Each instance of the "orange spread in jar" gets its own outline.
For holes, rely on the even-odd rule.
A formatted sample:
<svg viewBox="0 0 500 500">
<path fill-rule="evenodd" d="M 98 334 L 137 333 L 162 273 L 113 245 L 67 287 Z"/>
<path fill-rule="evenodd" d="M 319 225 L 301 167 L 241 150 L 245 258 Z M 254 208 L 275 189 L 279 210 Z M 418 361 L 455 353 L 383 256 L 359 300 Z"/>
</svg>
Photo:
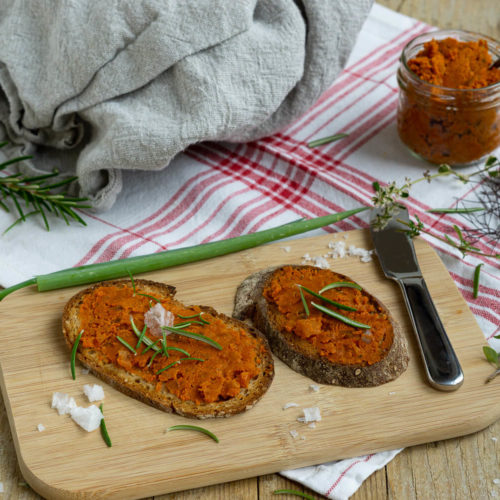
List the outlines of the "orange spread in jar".
<svg viewBox="0 0 500 500">
<path fill-rule="evenodd" d="M 199 404 L 226 400 L 237 395 L 258 373 L 258 366 L 261 349 L 257 340 L 242 329 L 225 323 L 222 319 L 204 311 L 202 316 L 209 324 L 191 324 L 186 330 L 206 336 L 220 344 L 223 350 L 217 349 L 206 343 L 172 333 L 166 337 L 168 346 L 184 349 L 191 357 L 202 358 L 203 362 L 191 360 L 183 361 L 157 374 L 164 367 L 187 355 L 171 350 L 168 357 L 160 354 L 156 355 L 151 366 L 147 366 L 155 352 L 151 349 L 141 354 L 147 347 L 142 343 L 135 355 L 117 339 L 117 335 L 135 349 L 138 339 L 132 329 L 130 315 L 141 332 L 144 326 L 144 314 L 150 309 L 150 299 L 134 293 L 130 286 L 99 286 L 92 293 L 85 296 L 80 307 L 80 324 L 84 332 L 80 342 L 83 347 L 94 349 L 103 363 L 113 363 L 155 385 L 157 390 L 165 389 L 185 401 L 192 401 Z M 188 322 L 177 315 L 188 316 L 200 313 L 199 306 L 185 306 L 170 298 L 161 301 L 162 307 L 176 315 L 176 324 Z M 146 335 L 153 341 L 158 340 L 146 331 Z M 136 291 L 141 292 L 139 285 Z"/>
<path fill-rule="evenodd" d="M 484 157 L 500 145 L 500 86 L 493 85 L 500 81 L 500 68 L 490 68 L 492 61 L 486 40 L 480 39 L 476 41 L 460 41 L 453 38 L 446 38 L 439 40 L 433 39 L 425 43 L 422 50 L 407 62 L 407 69 L 402 65 L 398 73 L 398 81 L 401 89 L 399 98 L 398 119 L 398 132 L 403 142 L 413 151 L 425 159 L 435 164 L 466 165 Z"/>
<path fill-rule="evenodd" d="M 306 342 L 312 346 L 318 354 L 332 362 L 347 365 L 372 365 L 385 357 L 392 346 L 394 335 L 393 328 L 387 314 L 375 300 L 365 292 L 353 288 L 341 287 L 325 291 L 322 295 L 341 304 L 353 307 L 358 311 L 349 311 L 341 310 L 304 292 L 310 313 L 309 318 L 306 314 L 300 295 L 298 284 L 303 285 L 316 293 L 331 282 L 346 281 L 343 277 L 329 270 L 310 267 L 297 268 L 286 266 L 277 270 L 264 290 L 264 296 L 270 305 L 276 307 L 280 314 L 275 316 L 279 329 L 295 336 L 295 341 Z M 311 301 L 325 306 L 349 318 L 371 326 L 369 330 L 353 327 L 325 314 L 311 306 Z"/>
</svg>

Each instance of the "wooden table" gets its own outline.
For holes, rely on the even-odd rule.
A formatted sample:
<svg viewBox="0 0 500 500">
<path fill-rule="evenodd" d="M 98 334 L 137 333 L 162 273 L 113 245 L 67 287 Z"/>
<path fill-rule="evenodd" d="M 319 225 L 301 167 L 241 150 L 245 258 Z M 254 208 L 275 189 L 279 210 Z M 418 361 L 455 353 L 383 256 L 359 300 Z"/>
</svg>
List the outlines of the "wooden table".
<svg viewBox="0 0 500 500">
<path fill-rule="evenodd" d="M 482 432 L 460 438 L 407 448 L 385 467 L 372 475 L 350 499 L 355 500 L 410 500 L 414 499 L 433 500 L 461 499 L 466 500 L 500 498 L 500 486 L 493 483 L 494 478 L 500 478 L 499 460 L 500 456 L 500 443 L 493 438 L 500 438 L 500 420 Z M 497 0 L 382 0 L 378 1 L 383 5 L 441 28 L 460 28 L 482 33 L 500 40 L 500 8 Z M 264 500 L 278 497 L 272 495 L 273 490 L 285 488 L 305 491 L 318 499 L 322 497 L 276 474 L 264 476 L 188 491 L 155 497 L 155 500 L 193 500 L 202 498 L 206 500 Z M 11 500 L 36 500 L 41 498 L 27 486 L 19 472 L 15 452 L 3 403 L 0 394 L 0 480 L 3 484 L 5 493 L 0 493 L 0 498 Z"/>
</svg>

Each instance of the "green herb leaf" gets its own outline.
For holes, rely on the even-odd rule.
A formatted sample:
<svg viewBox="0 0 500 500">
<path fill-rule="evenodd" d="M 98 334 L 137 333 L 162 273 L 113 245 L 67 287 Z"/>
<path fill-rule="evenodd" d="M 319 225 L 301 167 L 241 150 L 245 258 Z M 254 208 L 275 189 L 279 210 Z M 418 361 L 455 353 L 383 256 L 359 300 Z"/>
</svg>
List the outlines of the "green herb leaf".
<svg viewBox="0 0 500 500">
<path fill-rule="evenodd" d="M 73 380 L 76 380 L 76 373 L 75 366 L 76 354 L 79 343 L 83 333 L 85 333 L 84 332 L 83 328 L 79 333 L 73 345 L 71 352 L 70 364 L 71 368 L 71 372 Z"/>
<path fill-rule="evenodd" d="M 363 324 L 336 312 L 330 309 L 312 302 L 311 301 L 311 305 L 322 312 L 343 322 L 344 323 L 357 328 L 370 329 L 370 325 Z"/>
<path fill-rule="evenodd" d="M 499 356 L 499 355 L 494 349 L 489 346 L 483 346 L 483 351 L 486 358 L 490 363 L 494 364 L 498 367 L 500 367 Z"/>
<path fill-rule="evenodd" d="M 204 342 L 219 350 L 222 350 L 222 347 L 215 341 L 210 338 L 198 333 L 191 332 L 181 329 L 177 329 L 174 327 L 165 326 L 161 328 L 173 333 L 190 338 Z"/>
<path fill-rule="evenodd" d="M 485 163 L 485 165 L 488 167 L 494 164 L 497 160 L 497 158 L 493 156 L 489 156 Z"/>
<path fill-rule="evenodd" d="M 210 437 L 212 439 L 219 444 L 219 440 L 215 434 L 208 430 L 202 427 L 198 426 L 183 424 L 179 424 L 181 425 L 176 425 L 172 426 L 167 429 L 167 432 L 178 430 L 190 430 L 203 433 Z"/>
<path fill-rule="evenodd" d="M 168 359 L 169 355 L 167 349 L 166 332 L 162 327 L 162 334 L 163 340 L 162 344 L 164 356 L 165 355 Z"/>
<path fill-rule="evenodd" d="M 108 447 L 112 447 L 112 443 L 107 430 L 104 418 L 102 418 L 100 424 L 100 429 L 102 437 Z M 101 413 L 103 413 L 103 404 L 101 404 L 99 408 L 100 408 Z"/>
<path fill-rule="evenodd" d="M 302 303 L 307 317 L 311 316 L 310 315 L 309 306 L 308 308 L 307 302 L 304 296 L 304 294 L 301 287 L 299 287 L 299 291 Z"/>
<path fill-rule="evenodd" d="M 321 289 L 321 290 L 317 293 L 322 294 L 328 290 L 340 287 L 354 288 L 360 290 L 361 292 L 362 288 L 359 284 L 358 284 L 351 282 L 334 282 L 332 283 L 327 285 Z"/>
<path fill-rule="evenodd" d="M 315 498 L 307 493 L 301 492 L 297 490 L 285 489 L 282 489 L 273 491 L 273 495 L 286 494 L 301 497 L 307 500 L 315 500 Z"/>
<path fill-rule="evenodd" d="M 133 291 L 134 295 L 136 294 L 136 290 L 135 281 L 131 272 L 127 269 L 127 272 L 130 278 Z"/>
<path fill-rule="evenodd" d="M 158 375 L 177 364 L 179 364 L 183 361 L 191 360 L 204 362 L 205 360 L 200 358 L 194 357 L 184 357 L 186 358 L 181 358 L 169 364 L 156 372 L 156 375 Z"/>
<path fill-rule="evenodd" d="M 474 272 L 473 287 L 473 298 L 478 298 L 479 282 L 481 268 L 483 264 L 482 263 L 477 265 Z"/>
<path fill-rule="evenodd" d="M 117 340 L 130 350 L 130 351 L 134 353 L 134 355 L 137 355 L 137 353 L 135 349 L 122 338 L 120 336 L 116 336 Z"/>
<path fill-rule="evenodd" d="M 138 349 L 142 341 L 147 329 L 147 325 L 144 325 L 144 327 L 139 336 L 138 341 L 135 347 L 136 351 Z M 148 348 L 149 350 L 149 347 Z"/>
<path fill-rule="evenodd" d="M 375 192 L 376 190 L 376 192 L 380 191 L 380 185 L 378 181 L 376 181 L 372 183 L 372 186 Z"/>
<path fill-rule="evenodd" d="M 497 335 L 492 338 L 499 339 L 500 339 L 500 335 Z"/>
<path fill-rule="evenodd" d="M 357 311 L 357 309 L 350 306 L 345 305 L 327 298 L 315 292 L 304 286 L 299 284 L 298 286 L 305 291 L 310 294 L 328 303 L 337 307 L 337 308 L 349 311 Z"/>
<path fill-rule="evenodd" d="M 336 141 L 348 136 L 349 134 L 344 133 L 341 133 L 326 137 L 316 140 L 312 141 L 307 144 L 309 148 L 314 148 L 318 146 Z"/>
<path fill-rule="evenodd" d="M 429 213 L 442 214 L 464 214 L 477 212 L 484 211 L 484 208 L 480 207 L 472 207 L 470 208 L 436 208 L 427 210 L 425 211 Z"/>
</svg>

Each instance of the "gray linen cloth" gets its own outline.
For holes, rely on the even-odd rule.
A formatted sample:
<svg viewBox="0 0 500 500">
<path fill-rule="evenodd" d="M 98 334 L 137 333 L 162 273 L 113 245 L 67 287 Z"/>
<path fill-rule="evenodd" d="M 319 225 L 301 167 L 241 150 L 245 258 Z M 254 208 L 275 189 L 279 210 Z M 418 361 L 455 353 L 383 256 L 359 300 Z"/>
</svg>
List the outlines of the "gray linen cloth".
<svg viewBox="0 0 500 500">
<path fill-rule="evenodd" d="M 331 83 L 345 63 L 371 4 L 371 0 L 147 0 L 0 0 L 0 137 L 10 142 L 6 154 L 36 154 L 35 158 L 20 168 L 26 173 L 48 171 L 56 166 L 60 171 L 78 174 L 81 194 L 89 196 L 95 209 L 105 210 L 112 205 L 121 189 L 121 169 L 157 170 L 166 167 L 174 156 L 192 144 L 207 140 L 245 142 L 273 133 L 303 114 Z"/>
</svg>

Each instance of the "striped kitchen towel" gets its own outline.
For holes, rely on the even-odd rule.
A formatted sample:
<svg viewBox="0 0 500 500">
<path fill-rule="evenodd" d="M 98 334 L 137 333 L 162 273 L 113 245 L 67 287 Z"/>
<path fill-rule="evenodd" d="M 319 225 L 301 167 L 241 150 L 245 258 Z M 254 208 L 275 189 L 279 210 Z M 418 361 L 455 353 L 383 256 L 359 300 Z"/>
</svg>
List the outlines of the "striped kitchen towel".
<svg viewBox="0 0 500 500">
<path fill-rule="evenodd" d="M 50 232 L 46 232 L 41 222 L 32 217 L 0 238 L 0 285 L 8 286 L 34 276 L 68 267 L 117 259 L 228 238 L 268 228 L 303 217 L 313 217 L 370 204 L 373 181 L 383 183 L 419 177 L 428 166 L 410 155 L 398 139 L 396 128 L 397 86 L 395 74 L 402 49 L 410 39 L 432 28 L 415 20 L 374 5 L 344 70 L 333 84 L 303 116 L 278 134 L 246 144 L 200 143 L 175 158 L 168 169 L 152 172 L 124 171 L 123 192 L 110 211 L 98 214 L 81 212 L 89 227 L 84 228 L 76 224 L 67 227 L 62 221 L 53 219 Z M 478 256 L 463 258 L 444 243 L 424 235 L 437 251 L 475 316 L 486 338 L 495 349 L 500 351 L 500 341 L 492 338 L 500 332 L 500 280 L 494 259 Z M 384 466 L 399 450 L 284 472 L 286 476 L 301 482 L 329 498 L 347 499 L 373 471 Z M 482 189 L 481 185 L 447 181 L 416 184 L 405 202 L 411 213 L 417 214 L 435 236 L 452 233 L 454 223 L 468 227 L 468 221 L 454 214 L 430 214 L 425 211 L 433 206 L 451 207 L 461 200 L 475 199 Z M 367 214 L 361 214 L 312 234 L 319 234 L 367 227 Z M 307 141 L 345 131 L 349 137 L 313 150 L 306 146 Z M 479 263 L 483 264 L 478 299 L 472 301 L 473 271 Z M 484 239 L 477 245 L 486 252 L 498 252 L 498 242 Z M 12 224 L 14 215 L 0 211 L 0 229 Z"/>
</svg>

